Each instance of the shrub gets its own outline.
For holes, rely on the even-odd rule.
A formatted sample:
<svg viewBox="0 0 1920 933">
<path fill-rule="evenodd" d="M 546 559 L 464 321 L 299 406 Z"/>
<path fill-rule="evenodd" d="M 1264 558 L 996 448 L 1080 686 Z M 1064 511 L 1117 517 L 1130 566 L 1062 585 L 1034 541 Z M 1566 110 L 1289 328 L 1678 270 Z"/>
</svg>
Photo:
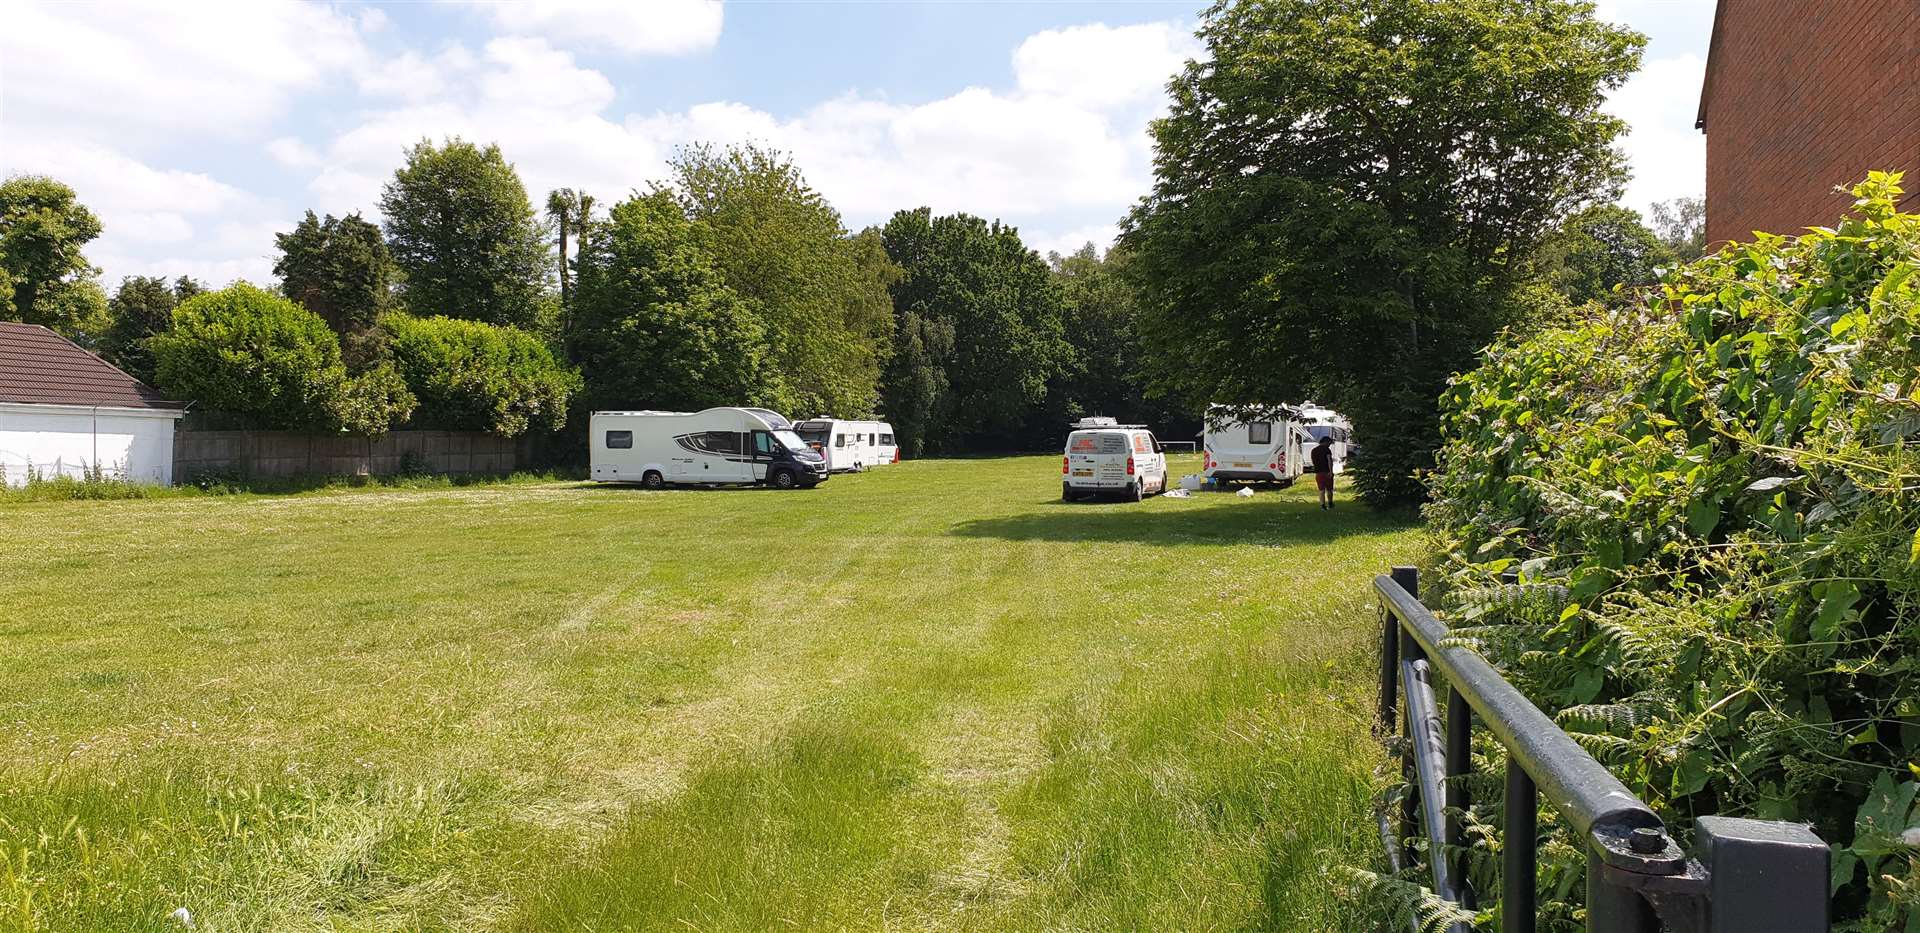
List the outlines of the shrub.
<svg viewBox="0 0 1920 933">
<path fill-rule="evenodd" d="M 1717 813 L 1809 822 L 1834 847 L 1835 915 L 1859 930 L 1907 930 L 1920 920 L 1920 876 L 1915 869 L 1920 731 L 1920 362 L 1920 216 L 1897 213 L 1899 176 L 1877 174 L 1856 189 L 1855 213 L 1833 229 L 1736 245 L 1669 275 L 1651 307 L 1608 313 L 1489 348 L 1482 368 L 1458 379 L 1443 401 L 1446 435 L 1428 509 L 1445 573 L 1439 601 L 1462 637 L 1475 645 L 1681 830 L 1695 814 Z M 1512 568 L 1523 574 L 1516 589 L 1498 578 Z"/>
<path fill-rule="evenodd" d="M 390 313 L 380 320 L 389 337 L 388 345 L 405 383 L 420 402 L 409 424 L 446 429 L 488 431 L 511 438 L 531 429 L 557 431 L 566 423 L 568 401 L 581 387 L 578 374 L 558 361 L 548 347 L 534 335 L 514 327 L 437 316 L 425 318 Z"/>
<path fill-rule="evenodd" d="M 297 430 L 343 430 L 378 435 L 413 410 L 413 398 L 390 368 L 378 366 L 351 376 L 342 361 L 340 344 L 325 321 L 285 298 L 240 282 L 228 288 L 191 297 L 174 310 L 172 331 L 150 338 L 159 387 L 164 393 L 214 409 L 248 415 L 264 427 Z"/>
</svg>

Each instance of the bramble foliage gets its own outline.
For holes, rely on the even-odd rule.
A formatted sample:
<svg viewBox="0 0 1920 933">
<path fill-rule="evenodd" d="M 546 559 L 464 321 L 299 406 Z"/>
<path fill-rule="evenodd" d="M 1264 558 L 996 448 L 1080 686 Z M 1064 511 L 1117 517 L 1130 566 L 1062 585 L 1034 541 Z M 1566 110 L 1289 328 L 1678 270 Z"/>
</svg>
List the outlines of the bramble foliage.
<svg viewBox="0 0 1920 933">
<path fill-rule="evenodd" d="M 557 432 L 566 422 L 568 401 L 579 388 L 579 375 L 556 360 L 551 350 L 535 336 L 517 328 L 442 317 L 420 318 L 392 312 L 380 319 L 395 365 L 420 404 L 408 423 L 412 426 L 454 430 L 481 430 L 513 438 L 531 429 Z"/>
<path fill-rule="evenodd" d="M 1920 782 L 1920 409 L 1920 215 L 1898 213 L 1899 175 L 1876 174 L 1856 189 L 1855 213 L 1833 229 L 1736 245 L 1670 274 L 1650 307 L 1610 312 L 1487 349 L 1483 367 L 1457 380 L 1443 402 L 1445 439 L 1427 513 L 1443 547 L 1444 605 L 1454 625 L 1628 784 L 1683 830 L 1698 813 L 1810 822 L 1834 848 L 1835 914 L 1850 931 L 1910 930 L 1920 919 L 1920 813 L 1913 806 Z M 1497 576 L 1519 569 L 1522 599 Z"/>
<path fill-rule="evenodd" d="M 171 330 L 148 339 L 155 357 L 157 385 L 168 397 L 195 402 L 204 407 L 253 417 L 262 427 L 298 430 L 337 430 L 377 435 L 409 416 L 416 402 L 389 362 L 350 375 L 342 359 L 339 341 L 324 320 L 282 296 L 242 283 L 187 299 L 174 310 Z"/>
</svg>

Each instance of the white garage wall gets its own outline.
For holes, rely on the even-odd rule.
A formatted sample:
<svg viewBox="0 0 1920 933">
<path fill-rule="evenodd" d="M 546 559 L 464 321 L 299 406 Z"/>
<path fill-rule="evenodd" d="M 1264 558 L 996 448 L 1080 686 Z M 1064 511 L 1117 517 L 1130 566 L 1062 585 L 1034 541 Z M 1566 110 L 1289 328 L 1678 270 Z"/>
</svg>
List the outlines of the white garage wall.
<svg viewBox="0 0 1920 933">
<path fill-rule="evenodd" d="M 173 433 L 180 412 L 119 408 L 0 403 L 0 478 L 8 485 L 23 485 L 30 475 L 83 477 L 96 467 L 106 477 L 166 485 L 172 483 Z"/>
</svg>

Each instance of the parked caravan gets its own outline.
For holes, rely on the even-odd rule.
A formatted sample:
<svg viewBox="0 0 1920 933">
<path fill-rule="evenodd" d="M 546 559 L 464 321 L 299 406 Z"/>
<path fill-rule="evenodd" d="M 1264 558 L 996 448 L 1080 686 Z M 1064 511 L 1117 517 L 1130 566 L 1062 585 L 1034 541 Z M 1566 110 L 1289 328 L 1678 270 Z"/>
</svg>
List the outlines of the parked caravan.
<svg viewBox="0 0 1920 933">
<path fill-rule="evenodd" d="M 784 489 L 815 486 L 829 477 L 825 458 L 802 441 L 785 417 L 766 409 L 723 407 L 692 413 L 653 411 L 605 411 L 592 413 L 589 421 L 591 478 L 599 482 L 638 483 L 651 489 L 673 484 L 705 485 L 762 484 Z"/>
<path fill-rule="evenodd" d="M 891 425 L 885 422 L 816 418 L 794 424 L 794 431 L 813 448 L 825 457 L 831 472 L 857 471 L 876 466 L 898 462 L 899 450 Z"/>
<path fill-rule="evenodd" d="M 1278 408 L 1273 416 L 1262 420 L 1241 420 L 1224 406 L 1209 406 L 1203 438 L 1204 476 L 1218 484 L 1242 482 L 1276 483 L 1288 486 L 1305 471 L 1307 449 L 1313 443 L 1292 409 Z"/>
<path fill-rule="evenodd" d="M 1299 426 L 1308 435 L 1307 442 L 1309 447 L 1316 446 L 1322 437 L 1330 437 L 1332 441 L 1333 473 L 1343 473 L 1351 448 L 1351 424 L 1345 417 L 1332 410 L 1317 406 L 1312 402 L 1304 402 L 1299 410 Z M 1305 469 L 1312 471 L 1310 458 Z"/>
<path fill-rule="evenodd" d="M 1111 418 L 1085 418 L 1075 424 L 1067 439 L 1062 466 L 1063 500 L 1071 501 L 1083 496 L 1118 494 L 1131 501 L 1139 501 L 1148 495 L 1166 491 L 1167 467 L 1163 446 L 1145 425 L 1121 425 Z"/>
</svg>

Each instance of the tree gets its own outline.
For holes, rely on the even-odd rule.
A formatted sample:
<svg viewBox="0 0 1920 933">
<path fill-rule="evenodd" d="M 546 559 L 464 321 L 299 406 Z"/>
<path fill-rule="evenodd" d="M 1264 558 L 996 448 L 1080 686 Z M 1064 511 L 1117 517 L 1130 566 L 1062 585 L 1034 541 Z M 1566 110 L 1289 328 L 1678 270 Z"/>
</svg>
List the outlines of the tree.
<svg viewBox="0 0 1920 933">
<path fill-rule="evenodd" d="M 746 302 L 728 287 L 714 255 L 711 229 L 687 217 L 673 193 L 659 189 L 614 205 L 607 221 L 592 225 L 576 263 L 577 350 L 588 398 L 595 407 L 626 408 L 695 409 L 719 405 L 761 404 L 779 395 L 777 379 L 767 368 L 768 347 L 764 331 Z"/>
<path fill-rule="evenodd" d="M 748 301 L 763 322 L 783 391 L 772 403 L 789 412 L 855 417 L 870 414 L 876 404 L 881 366 L 890 352 L 893 316 L 886 288 L 899 275 L 876 242 L 849 237 L 838 212 L 811 188 L 791 161 L 780 153 L 746 145 L 719 149 L 702 145 L 684 150 L 671 162 L 687 214 L 712 229 L 714 256 L 730 287 Z"/>
<path fill-rule="evenodd" d="M 1544 239 L 1534 259 L 1547 283 L 1576 305 L 1594 301 L 1609 302 L 1621 295 L 1624 301 L 1655 283 L 1658 269 L 1674 262 L 1666 246 L 1642 222 L 1638 212 L 1612 204 L 1595 205 L 1573 215 Z"/>
<path fill-rule="evenodd" d="M 575 240 L 584 240 L 586 228 L 590 225 L 595 200 L 592 195 L 577 192 L 569 188 L 561 188 L 549 193 L 546 208 L 548 216 L 556 231 L 558 260 L 557 265 L 560 290 L 559 312 L 555 328 L 555 342 L 562 347 L 571 347 L 573 323 L 570 266 L 574 256 L 569 247 L 569 233 L 573 234 Z"/>
<path fill-rule="evenodd" d="M 19 175 L 0 182 L 0 317 L 44 325 L 72 336 L 98 332 L 105 300 L 97 282 L 91 281 L 96 272 L 81 252 L 83 246 L 101 234 L 101 222 L 81 203 L 72 188 L 47 176 Z"/>
<path fill-rule="evenodd" d="M 150 384 L 155 381 L 155 361 L 146 340 L 171 328 L 173 312 L 179 303 L 205 291 L 199 283 L 186 276 L 179 276 L 171 285 L 162 277 L 130 276 L 124 278 L 107 305 L 109 322 L 98 347 L 105 358 L 133 376 Z"/>
<path fill-rule="evenodd" d="M 1038 441 L 1032 410 L 1046 398 L 1048 383 L 1062 372 L 1070 349 L 1062 335 L 1062 298 L 1043 259 L 1023 245 L 1015 228 L 963 214 L 935 217 L 929 208 L 897 212 L 881 232 L 886 251 L 904 273 L 892 289 L 899 345 L 884 384 L 884 410 L 910 453 L 1019 448 Z"/>
<path fill-rule="evenodd" d="M 297 430 L 346 431 L 369 435 L 382 433 L 411 414 L 415 401 L 391 365 L 384 364 L 350 376 L 343 361 L 338 338 L 324 320 L 282 296 L 242 283 L 186 299 L 174 310 L 171 329 L 148 340 L 154 356 L 158 387 L 167 395 L 218 410 L 250 416 L 263 427 Z"/>
<path fill-rule="evenodd" d="M 1050 389 L 1048 409 L 1056 423 L 1093 415 L 1107 415 L 1126 423 L 1146 423 L 1169 437 L 1198 433 L 1198 418 L 1177 405 L 1150 397 L 1142 372 L 1143 350 L 1138 329 L 1139 300 L 1135 284 L 1129 279 L 1129 255 L 1122 250 L 1112 249 L 1103 257 L 1090 242 L 1070 255 L 1050 254 L 1048 260 L 1063 300 L 1063 333 L 1072 350 L 1059 377 Z"/>
<path fill-rule="evenodd" d="M 495 144 L 483 149 L 456 137 L 437 147 L 425 140 L 408 151 L 405 163 L 384 190 L 381 200 L 389 249 L 404 278 L 401 296 L 406 309 L 417 315 L 437 315 L 528 327 L 537 324 L 548 279 L 549 250 L 542 225 L 538 222 L 519 177 Z"/>
<path fill-rule="evenodd" d="M 372 327 L 380 314 L 387 309 L 395 276 L 394 263 L 378 227 L 362 219 L 357 212 L 339 219 L 329 214 L 322 220 L 309 210 L 293 231 L 274 236 L 280 255 L 273 267 L 286 296 L 323 319 L 338 334 L 359 334 Z"/>
<path fill-rule="evenodd" d="M 1124 222 L 1122 242 L 1143 297 L 1141 324 L 1156 389 L 1194 405 L 1327 400 L 1352 416 L 1363 455 L 1353 466 L 1360 492 L 1375 503 L 1416 501 L 1438 440 L 1436 401 L 1446 382 L 1516 311 L 1530 253 L 1556 221 L 1590 204 L 1613 200 L 1625 172 L 1612 142 L 1624 125 L 1599 108 L 1636 68 L 1644 38 L 1596 19 L 1591 4 L 1568 0 L 1246 0 L 1215 5 L 1197 31 L 1207 50 L 1170 83 L 1170 114 L 1154 125 L 1156 183 Z"/>
<path fill-rule="evenodd" d="M 408 424 L 450 430 L 479 430 L 513 438 L 531 429 L 556 432 L 566 424 L 568 401 L 579 388 L 579 374 L 557 361 L 549 347 L 534 335 L 517 328 L 441 317 L 421 318 L 393 312 L 381 320 L 396 367 L 419 403 Z"/>
<path fill-rule="evenodd" d="M 1679 262 L 1689 262 L 1704 255 L 1706 243 L 1706 216 L 1704 199 L 1697 197 L 1682 197 L 1655 203 L 1651 207 L 1654 225 L 1660 239 Z"/>
</svg>

